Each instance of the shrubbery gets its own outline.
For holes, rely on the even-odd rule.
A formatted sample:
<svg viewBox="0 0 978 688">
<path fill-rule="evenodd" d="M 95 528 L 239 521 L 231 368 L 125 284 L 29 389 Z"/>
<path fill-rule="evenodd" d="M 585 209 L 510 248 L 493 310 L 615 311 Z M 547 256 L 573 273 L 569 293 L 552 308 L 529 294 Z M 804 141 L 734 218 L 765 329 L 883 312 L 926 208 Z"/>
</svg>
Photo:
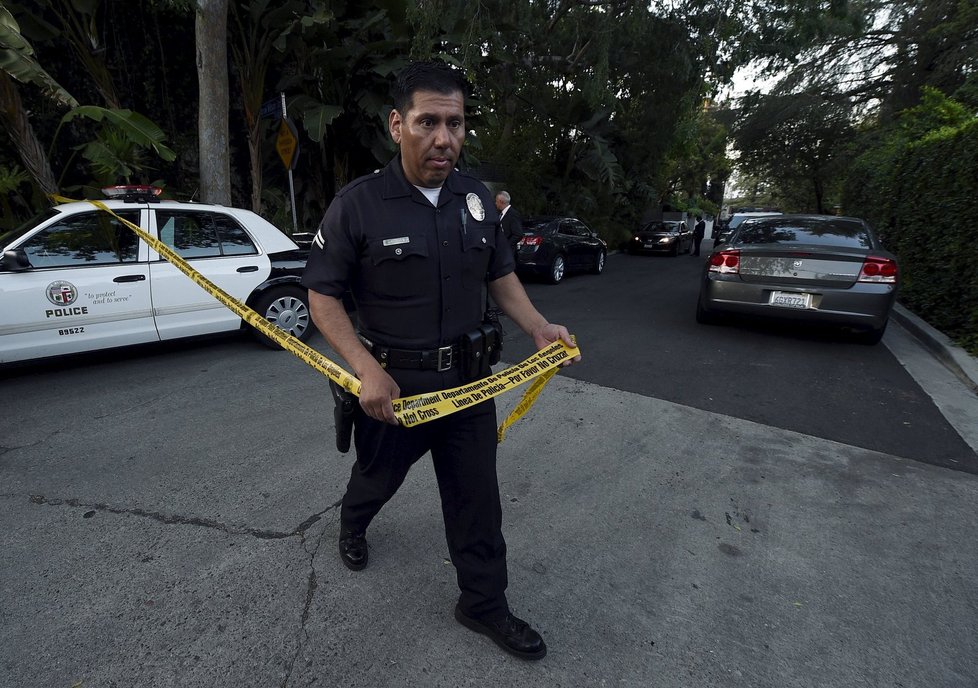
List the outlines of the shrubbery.
<svg viewBox="0 0 978 688">
<path fill-rule="evenodd" d="M 974 354 L 978 354 L 978 168 L 978 118 L 936 91 L 927 91 L 922 105 L 904 112 L 895 128 L 877 140 L 850 168 L 844 191 L 845 213 L 866 218 L 882 236 L 884 245 L 898 256 L 901 268 L 900 302 Z"/>
</svg>

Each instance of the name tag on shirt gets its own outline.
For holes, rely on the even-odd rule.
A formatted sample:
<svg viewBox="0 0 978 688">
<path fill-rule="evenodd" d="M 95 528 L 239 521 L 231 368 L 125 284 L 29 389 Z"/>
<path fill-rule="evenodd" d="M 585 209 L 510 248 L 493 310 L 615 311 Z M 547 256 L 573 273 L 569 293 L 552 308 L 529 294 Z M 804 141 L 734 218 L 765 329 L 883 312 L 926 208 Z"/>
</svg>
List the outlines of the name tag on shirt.
<svg viewBox="0 0 978 688">
<path fill-rule="evenodd" d="M 410 237 L 400 237 L 396 238 L 387 239 L 383 240 L 383 246 L 389 246 L 410 243 Z"/>
</svg>

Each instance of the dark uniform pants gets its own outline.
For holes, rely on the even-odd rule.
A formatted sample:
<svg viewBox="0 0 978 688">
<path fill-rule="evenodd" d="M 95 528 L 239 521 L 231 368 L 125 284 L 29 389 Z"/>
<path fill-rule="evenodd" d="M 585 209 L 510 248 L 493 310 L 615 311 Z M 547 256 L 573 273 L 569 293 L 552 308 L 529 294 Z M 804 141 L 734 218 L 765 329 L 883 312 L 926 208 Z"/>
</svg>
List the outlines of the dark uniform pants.
<svg viewBox="0 0 978 688">
<path fill-rule="evenodd" d="M 440 493 L 447 543 L 461 593 L 459 600 L 462 610 L 470 616 L 490 618 L 502 616 L 508 611 L 505 590 L 507 586 L 506 547 L 501 530 L 502 517 L 496 470 L 496 417 L 494 401 L 490 399 L 475 406 L 412 428 L 391 425 L 369 418 L 357 407 L 354 434 L 357 456 L 342 503 L 341 528 L 345 531 L 365 531 L 373 518 L 402 484 L 411 466 L 430 450 Z"/>
</svg>

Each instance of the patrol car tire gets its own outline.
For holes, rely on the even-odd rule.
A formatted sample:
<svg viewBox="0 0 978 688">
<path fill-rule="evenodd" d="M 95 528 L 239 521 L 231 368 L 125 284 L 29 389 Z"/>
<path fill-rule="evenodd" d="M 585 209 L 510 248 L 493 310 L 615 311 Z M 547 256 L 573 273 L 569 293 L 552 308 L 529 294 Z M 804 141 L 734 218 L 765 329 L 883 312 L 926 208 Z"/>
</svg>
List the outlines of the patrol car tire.
<svg viewBox="0 0 978 688">
<path fill-rule="evenodd" d="M 305 343 L 311 336 L 313 331 L 313 325 L 306 291 L 297 287 L 279 287 L 268 292 L 258 299 L 255 304 L 255 312 Z M 259 342 L 270 348 L 277 349 L 281 348 L 278 344 L 255 329 L 251 330 Z"/>
<path fill-rule="evenodd" d="M 566 272 L 566 262 L 563 256 L 558 254 L 552 261 L 548 275 L 548 279 L 550 283 L 555 285 L 561 282 Z"/>
</svg>

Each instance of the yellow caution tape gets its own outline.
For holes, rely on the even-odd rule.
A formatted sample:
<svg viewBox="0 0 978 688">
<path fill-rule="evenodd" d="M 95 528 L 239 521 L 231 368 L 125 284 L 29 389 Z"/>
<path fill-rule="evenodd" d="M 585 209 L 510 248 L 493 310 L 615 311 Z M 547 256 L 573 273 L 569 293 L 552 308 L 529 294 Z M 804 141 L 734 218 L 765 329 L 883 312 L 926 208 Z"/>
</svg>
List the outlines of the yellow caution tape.
<svg viewBox="0 0 978 688">
<path fill-rule="evenodd" d="M 529 410 L 545 384 L 557 372 L 561 363 L 580 355 L 577 346 L 571 347 L 559 340 L 542 349 L 522 362 L 490 376 L 455 388 L 396 399 L 392 403 L 399 422 L 407 428 L 445 416 L 503 393 L 530 380 L 535 380 L 521 400 L 498 430 L 497 439 L 501 443 L 506 429 Z M 361 384 L 359 380 L 327 357 L 271 323 L 252 309 L 233 297 L 195 270 L 176 252 L 141 228 L 116 214 L 103 201 L 89 200 L 95 207 L 112 215 L 134 232 L 152 248 L 249 325 L 316 370 L 353 394 L 359 396 Z M 52 194 L 52 200 L 61 203 L 73 202 L 73 200 Z"/>
<path fill-rule="evenodd" d="M 558 371 L 557 366 L 548 370 L 535 379 L 531 385 L 525 392 L 521 400 L 506 419 L 500 425 L 497 431 L 497 443 L 501 443 L 504 440 L 507 429 L 518 420 L 532 407 L 543 388 Z"/>
<path fill-rule="evenodd" d="M 401 398 L 393 401 L 394 410 L 401 422 L 409 426 L 443 416 L 494 397 L 535 378 L 534 385 L 527 390 L 523 398 L 498 431 L 497 438 L 500 442 L 507 427 L 531 407 L 542 387 L 564 362 L 579 354 L 579 349 L 569 347 L 559 340 L 543 348 L 522 362 L 479 380 L 455 388 Z"/>
</svg>

